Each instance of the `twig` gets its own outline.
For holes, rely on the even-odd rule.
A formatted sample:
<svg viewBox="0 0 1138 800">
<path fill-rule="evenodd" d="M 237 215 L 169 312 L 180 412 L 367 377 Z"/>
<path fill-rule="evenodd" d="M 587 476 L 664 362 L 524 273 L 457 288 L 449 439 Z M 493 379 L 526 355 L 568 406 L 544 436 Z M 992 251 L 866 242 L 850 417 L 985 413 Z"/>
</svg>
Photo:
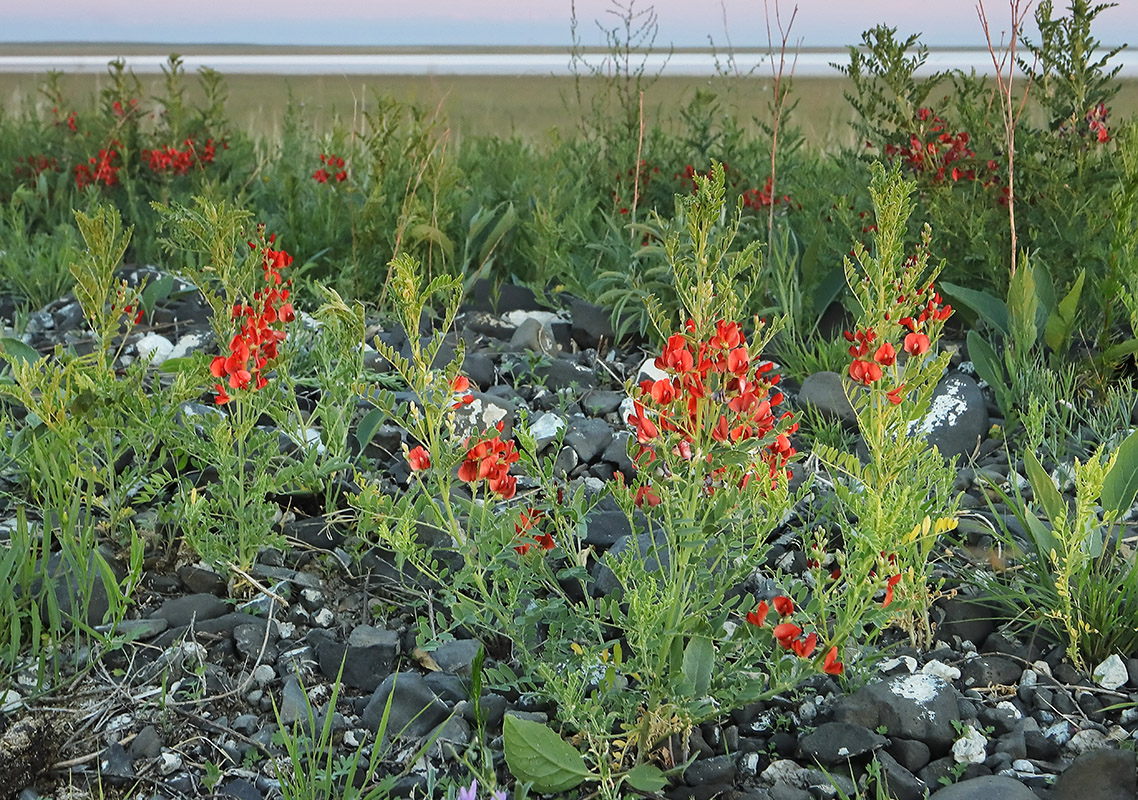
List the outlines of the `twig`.
<svg viewBox="0 0 1138 800">
<path fill-rule="evenodd" d="M 635 229 L 636 213 L 639 197 L 639 186 L 640 168 L 642 156 L 642 149 L 644 130 L 643 97 L 643 91 L 639 91 L 639 122 L 638 143 L 635 167 L 634 168 L 634 189 L 633 200 L 631 210 L 631 220 L 633 224 L 631 234 L 632 242 L 635 243 L 635 239 L 636 233 Z"/>
<path fill-rule="evenodd" d="M 1014 183 L 1015 137 L 1016 128 L 1025 107 L 1031 84 L 1030 76 L 1018 109 L 1015 109 L 1012 91 L 1016 63 L 1015 59 L 1016 43 L 1022 29 L 1023 23 L 1032 4 L 1031 0 L 1021 7 L 1022 0 L 1009 0 L 1012 22 L 1008 46 L 1002 58 L 997 56 L 984 6 L 983 0 L 977 0 L 977 11 L 996 73 L 997 84 L 1001 97 L 1001 104 L 1008 160 L 1008 203 L 1011 244 L 1011 276 L 1015 275 L 1017 263 L 1017 248 L 1018 244 L 1015 220 L 1015 194 Z M 1008 70 L 1006 80 L 1003 73 L 1003 66 L 1006 59 Z"/>
<path fill-rule="evenodd" d="M 776 182 L 776 160 L 778 141 L 784 98 L 782 89 L 783 75 L 786 62 L 786 54 L 787 44 L 798 10 L 796 3 L 788 25 L 783 28 L 778 0 L 775 0 L 775 18 L 781 39 L 777 70 L 774 61 L 774 51 L 768 0 L 764 0 L 764 8 L 769 51 L 771 56 L 771 66 L 774 89 L 772 132 L 770 167 L 770 199 L 768 213 L 768 251 L 767 264 L 773 260 L 773 234 Z M 793 76 L 797 60 L 797 45 L 794 60 L 791 66 L 791 78 Z"/>
</svg>

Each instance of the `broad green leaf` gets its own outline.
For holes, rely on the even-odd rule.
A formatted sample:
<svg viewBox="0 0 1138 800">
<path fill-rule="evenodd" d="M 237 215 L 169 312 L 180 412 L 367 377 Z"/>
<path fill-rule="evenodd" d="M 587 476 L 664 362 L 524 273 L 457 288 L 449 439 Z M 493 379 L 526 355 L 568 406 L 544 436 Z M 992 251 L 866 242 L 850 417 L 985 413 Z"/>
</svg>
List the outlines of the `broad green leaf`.
<svg viewBox="0 0 1138 800">
<path fill-rule="evenodd" d="M 1035 497 L 1039 502 L 1053 527 L 1064 526 L 1068 513 L 1067 507 L 1050 475 L 1046 472 L 1035 454 L 1029 451 L 1025 455 L 1025 464 L 1027 476 L 1031 483 Z"/>
<path fill-rule="evenodd" d="M 1030 513 L 1025 513 L 1022 520 L 1033 540 L 1039 555 L 1044 558 L 1053 551 L 1057 549 L 1057 544 L 1053 534 L 1040 520 Z"/>
<path fill-rule="evenodd" d="M 710 685 L 714 656 L 714 646 L 710 638 L 695 635 L 689 642 L 683 654 L 682 665 L 684 687 L 694 696 L 701 697 L 706 694 Z"/>
<path fill-rule="evenodd" d="M 565 792 L 577 786 L 585 780 L 598 778 L 588 770 L 580 753 L 545 725 L 511 716 L 507 714 L 503 722 L 503 741 L 505 758 L 510 771 L 517 780 L 531 783 L 536 791 L 544 793 L 558 793 Z"/>
<path fill-rule="evenodd" d="M 141 294 L 142 307 L 148 311 L 153 311 L 156 302 L 168 298 L 174 286 L 174 277 L 170 274 L 164 274 L 158 280 L 148 283 L 143 290 Z"/>
<path fill-rule="evenodd" d="M 668 784 L 668 780 L 659 768 L 650 764 L 640 764 L 628 772 L 624 777 L 625 782 L 634 789 L 641 792 L 648 793 L 658 792 Z"/>
<path fill-rule="evenodd" d="M 367 413 L 360 422 L 357 428 L 356 435 L 361 450 L 366 449 L 376 431 L 381 425 L 387 415 L 387 411 L 382 408 L 376 408 Z"/>
<path fill-rule="evenodd" d="M 1118 516 L 1124 513 L 1134 502 L 1138 489 L 1138 430 L 1128 436 L 1117 449 L 1114 463 L 1105 477 L 1100 497 L 1104 512 L 1109 516 Z"/>
<path fill-rule="evenodd" d="M 1061 353 L 1065 351 L 1074 327 L 1076 314 L 1085 276 L 1085 268 L 1079 275 L 1071 289 L 1055 310 L 1050 313 L 1046 321 L 1044 336 L 1046 345 L 1054 352 Z"/>
<path fill-rule="evenodd" d="M 21 340 L 13 337 L 0 337 L 0 356 L 9 361 L 18 360 L 30 365 L 39 361 L 43 356 L 30 346 Z"/>
<path fill-rule="evenodd" d="M 999 397 L 1006 391 L 1005 369 L 990 344 L 973 330 L 968 332 L 966 339 L 969 353 L 979 377 L 990 385 Z"/>
<path fill-rule="evenodd" d="M 1004 302 L 987 293 L 970 289 L 947 282 L 942 282 L 940 286 L 942 290 L 973 310 L 982 318 L 992 325 L 1006 337 L 1010 334 L 1008 309 Z"/>
</svg>

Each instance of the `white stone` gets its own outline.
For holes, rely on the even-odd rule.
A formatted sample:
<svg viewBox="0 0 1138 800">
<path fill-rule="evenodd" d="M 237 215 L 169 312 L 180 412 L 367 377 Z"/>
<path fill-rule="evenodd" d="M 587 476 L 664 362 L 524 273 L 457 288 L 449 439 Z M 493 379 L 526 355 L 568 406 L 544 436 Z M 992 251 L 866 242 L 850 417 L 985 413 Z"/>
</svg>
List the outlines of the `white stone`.
<svg viewBox="0 0 1138 800">
<path fill-rule="evenodd" d="M 157 766 L 158 771 L 162 776 L 167 776 L 180 769 L 183 763 L 181 756 L 173 752 L 164 751 L 160 755 Z"/>
<path fill-rule="evenodd" d="M 175 346 L 165 337 L 155 333 L 147 333 L 134 344 L 139 357 L 155 366 L 159 365 L 170 358 Z"/>
<path fill-rule="evenodd" d="M 952 681 L 960 678 L 961 674 L 960 670 L 954 666 L 948 665 L 938 660 L 934 659 L 927 662 L 921 669 L 921 673 L 940 678 L 946 681 Z"/>
<path fill-rule="evenodd" d="M 761 774 L 762 779 L 773 785 L 779 783 L 792 787 L 805 788 L 803 777 L 803 772 L 809 772 L 792 760 L 781 759 L 772 762 Z"/>
<path fill-rule="evenodd" d="M 1039 675 L 1051 678 L 1052 675 L 1050 666 L 1046 661 L 1038 660 L 1031 665 L 1031 668 Z"/>
<path fill-rule="evenodd" d="M 1011 765 L 1012 769 L 1019 773 L 1028 774 L 1034 774 L 1036 771 L 1036 767 L 1030 760 L 1024 759 L 1015 759 Z"/>
<path fill-rule="evenodd" d="M 903 665 L 906 671 L 911 674 L 915 672 L 917 668 L 917 662 L 915 658 L 911 656 L 902 656 L 883 660 L 879 666 L 879 671 L 886 673 L 891 671 L 898 667 Z"/>
<path fill-rule="evenodd" d="M 971 725 L 967 725 L 962 736 L 953 743 L 952 750 L 954 761 L 961 764 L 974 763 L 983 763 L 987 757 L 986 749 L 987 745 L 987 739 L 983 734 Z"/>
<path fill-rule="evenodd" d="M 533 319 L 543 326 L 546 326 L 554 322 L 560 322 L 566 320 L 560 313 L 556 312 L 533 310 L 512 310 L 501 315 L 501 319 L 508 325 L 515 328 L 520 327 L 522 323 L 529 319 Z"/>
<path fill-rule="evenodd" d="M 646 378 L 654 381 L 668 379 L 671 377 L 668 372 L 655 366 L 655 357 L 650 356 L 641 364 L 636 374 L 638 382 Z"/>
<path fill-rule="evenodd" d="M 1013 719 L 1018 720 L 1022 718 L 1022 713 L 1016 705 L 1008 701 L 1001 701 L 995 705 L 997 709 L 1007 712 Z"/>
<path fill-rule="evenodd" d="M 1067 743 L 1070 752 L 1076 756 L 1088 752 L 1105 748 L 1111 743 L 1106 734 L 1094 729 L 1084 729 L 1074 734 Z"/>
<path fill-rule="evenodd" d="M 1118 654 L 1113 654 L 1094 668 L 1093 676 L 1098 686 L 1108 690 L 1115 690 L 1126 684 L 1129 678 L 1125 663 Z"/>
<path fill-rule="evenodd" d="M 10 689 L 0 694 L 0 713 L 9 714 L 22 708 L 23 706 L 23 698 L 16 690 Z"/>
<path fill-rule="evenodd" d="M 566 428 L 567 424 L 563 418 L 552 412 L 546 412 L 529 427 L 529 434 L 540 447 L 556 439 L 559 433 Z"/>
<path fill-rule="evenodd" d="M 1021 675 L 1020 682 L 1020 687 L 1031 687 L 1037 685 L 1038 681 L 1038 674 L 1032 669 L 1025 669 Z"/>
<path fill-rule="evenodd" d="M 329 628 L 335 623 L 335 615 L 328 607 L 323 607 L 314 615 L 314 621 L 316 625 L 322 628 Z"/>
<path fill-rule="evenodd" d="M 178 339 L 169 355 L 169 358 L 182 358 L 187 356 L 191 352 L 202 346 L 205 340 L 205 335 L 198 333 L 191 333 L 183 336 Z"/>
</svg>

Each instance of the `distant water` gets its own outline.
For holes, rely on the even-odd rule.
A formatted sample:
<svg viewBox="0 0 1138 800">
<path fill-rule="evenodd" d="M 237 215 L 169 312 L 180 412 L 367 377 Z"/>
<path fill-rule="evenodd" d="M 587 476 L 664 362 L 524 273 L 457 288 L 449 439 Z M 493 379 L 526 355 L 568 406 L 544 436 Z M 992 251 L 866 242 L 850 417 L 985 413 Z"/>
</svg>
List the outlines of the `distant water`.
<svg viewBox="0 0 1138 800">
<path fill-rule="evenodd" d="M 572 75 L 569 54 L 545 52 L 514 52 L 500 53 L 474 53 L 442 52 L 363 54 L 219 54 L 182 56 L 187 72 L 206 66 L 225 74 L 358 75 L 502 75 L 563 76 Z M 102 73 L 117 53 L 111 52 L 101 55 L 0 56 L 0 73 L 35 73 L 57 70 L 70 73 Z M 712 76 L 718 71 L 714 54 L 703 52 L 678 52 L 671 55 L 652 53 L 646 58 L 645 72 L 670 76 Z M 993 74 L 993 64 L 988 51 L 979 49 L 930 51 L 924 72 L 951 69 L 975 70 L 982 74 Z M 799 52 L 793 74 L 804 77 L 824 77 L 837 75 L 831 63 L 848 63 L 848 50 L 814 51 Z M 731 72 L 745 74 L 753 70 L 757 77 L 770 77 L 771 66 L 760 53 L 736 53 Z M 127 66 L 137 74 L 157 74 L 168 60 L 162 55 L 124 55 Z M 1121 77 L 1138 77 L 1138 52 L 1123 50 L 1113 63 L 1122 64 Z M 589 64 L 606 67 L 602 55 L 589 55 Z"/>
</svg>

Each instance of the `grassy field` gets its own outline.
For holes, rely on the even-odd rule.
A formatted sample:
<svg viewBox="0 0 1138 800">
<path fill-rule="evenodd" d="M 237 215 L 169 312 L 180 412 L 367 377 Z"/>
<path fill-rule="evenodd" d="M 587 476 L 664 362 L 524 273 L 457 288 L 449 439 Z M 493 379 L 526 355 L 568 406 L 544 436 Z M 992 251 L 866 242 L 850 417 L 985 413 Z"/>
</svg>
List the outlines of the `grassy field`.
<svg viewBox="0 0 1138 800">
<path fill-rule="evenodd" d="M 578 102 L 573 78 L 518 76 L 295 76 L 233 75 L 228 77 L 230 115 L 237 125 L 257 135 L 276 136 L 291 96 L 304 105 L 321 125 L 366 113 L 376 92 L 442 110 L 456 138 L 473 134 L 516 135 L 538 139 L 554 128 L 573 131 L 579 121 L 582 107 Z M 771 82 L 757 78 L 731 81 L 670 77 L 657 80 L 645 94 L 646 124 L 668 120 L 700 88 L 716 91 L 722 99 L 724 111 L 744 121 L 767 118 Z M 828 146 L 853 142 L 849 126 L 854 113 L 842 95 L 848 84 L 843 79 L 807 78 L 794 80 L 794 95 L 799 101 L 793 120 L 811 143 Z M 35 101 L 43 75 L 5 74 L 0 75 L 0 96 L 8 113 L 30 101 Z M 81 104 L 107 82 L 104 75 L 73 75 L 65 79 L 68 95 Z M 1138 81 L 1124 81 L 1113 110 L 1120 116 L 1138 112 Z M 586 110 L 590 108 L 588 96 L 602 88 L 596 80 L 583 80 Z M 160 77 L 146 76 L 142 82 L 150 93 L 160 89 Z"/>
<path fill-rule="evenodd" d="M 227 76 L 230 116 L 238 126 L 259 136 L 277 135 L 290 97 L 303 104 L 319 126 L 345 122 L 368 111 L 377 92 L 440 110 L 449 122 L 454 140 L 476 134 L 515 135 L 538 140 L 554 128 L 571 132 L 592 106 L 591 96 L 605 87 L 596 78 L 581 81 L 584 103 L 578 102 L 577 83 L 570 77 L 424 75 L 420 76 L 283 76 L 236 74 Z M 666 77 L 652 83 L 645 95 L 645 116 L 648 125 L 673 119 L 698 88 L 709 89 L 720 95 L 723 110 L 746 124 L 769 116 L 770 81 L 759 77 L 738 79 Z M 792 121 L 813 145 L 852 144 L 852 110 L 842 95 L 848 87 L 843 78 L 796 78 L 793 96 L 799 102 Z M 37 91 L 45 75 L 0 73 L 0 105 L 8 114 L 41 100 Z M 77 108 L 83 108 L 93 94 L 108 82 L 105 75 L 74 74 L 64 78 L 65 91 Z M 75 54 L 107 52 L 107 45 L 4 45 L 0 55 L 60 52 Z M 1138 80 L 1125 81 L 1112 110 L 1118 117 L 1138 111 Z M 147 93 L 160 92 L 162 76 L 140 76 Z M 165 53 L 168 47 L 131 45 L 131 53 Z M 210 52 L 210 47 L 195 47 L 193 52 Z M 257 52 L 257 47 L 240 48 L 244 52 Z"/>
</svg>

